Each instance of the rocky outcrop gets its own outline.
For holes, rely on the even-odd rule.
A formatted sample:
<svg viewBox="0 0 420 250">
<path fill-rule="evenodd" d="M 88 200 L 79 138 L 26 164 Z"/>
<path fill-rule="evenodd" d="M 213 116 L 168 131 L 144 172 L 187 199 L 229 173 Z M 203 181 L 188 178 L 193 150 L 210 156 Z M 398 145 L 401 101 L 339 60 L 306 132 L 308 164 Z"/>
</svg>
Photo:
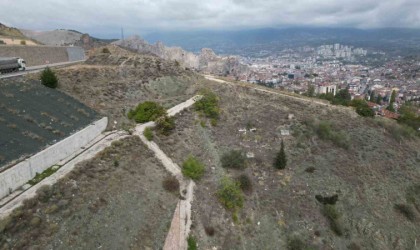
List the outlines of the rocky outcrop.
<svg viewBox="0 0 420 250">
<path fill-rule="evenodd" d="M 207 73 L 222 75 L 229 75 L 236 76 L 242 74 L 248 70 L 247 66 L 240 63 L 238 58 L 234 56 L 230 56 L 224 57 L 216 55 L 213 50 L 204 47 L 198 55 L 191 52 L 186 51 L 179 47 L 166 47 L 162 42 L 158 42 L 155 44 L 150 44 L 139 36 L 134 36 L 127 39 L 114 42 L 113 44 L 136 51 L 140 53 L 152 53 L 163 59 L 168 60 L 177 61 L 185 67 L 195 69 Z"/>
</svg>

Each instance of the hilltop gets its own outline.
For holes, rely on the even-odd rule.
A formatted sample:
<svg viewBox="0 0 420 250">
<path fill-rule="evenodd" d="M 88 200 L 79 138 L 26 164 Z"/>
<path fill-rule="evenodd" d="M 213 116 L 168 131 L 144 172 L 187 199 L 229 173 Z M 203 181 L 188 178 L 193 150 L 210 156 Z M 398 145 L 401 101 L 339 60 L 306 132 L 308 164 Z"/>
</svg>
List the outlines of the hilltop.
<svg viewBox="0 0 420 250">
<path fill-rule="evenodd" d="M 0 44 L 21 44 L 23 40 L 26 45 L 35 45 L 36 43 L 29 38 L 24 35 L 19 29 L 11 27 L 9 27 L 1 23 L 0 24 Z"/>
<path fill-rule="evenodd" d="M 143 53 L 151 53 L 156 55 L 165 60 L 175 60 L 186 67 L 198 70 L 205 73 L 211 73 L 211 74 L 227 76 L 227 75 L 238 76 L 247 71 L 248 70 L 247 66 L 240 63 L 238 58 L 234 56 L 220 56 L 215 54 L 213 50 L 206 48 L 202 48 L 199 54 L 197 55 L 191 52 L 186 51 L 179 47 L 167 47 L 161 42 L 156 42 L 156 44 L 150 44 L 145 40 L 138 36 L 134 36 L 127 39 L 114 42 L 113 44 L 135 51 Z"/>
<path fill-rule="evenodd" d="M 26 36 L 39 42 L 46 45 L 55 46 L 78 46 L 82 47 L 87 50 L 91 49 L 95 47 L 100 47 L 105 45 L 114 40 L 105 40 L 99 39 L 92 37 L 88 34 L 82 33 L 78 31 L 74 30 L 60 29 L 49 31 L 36 31 L 24 29 L 19 30 Z"/>
</svg>

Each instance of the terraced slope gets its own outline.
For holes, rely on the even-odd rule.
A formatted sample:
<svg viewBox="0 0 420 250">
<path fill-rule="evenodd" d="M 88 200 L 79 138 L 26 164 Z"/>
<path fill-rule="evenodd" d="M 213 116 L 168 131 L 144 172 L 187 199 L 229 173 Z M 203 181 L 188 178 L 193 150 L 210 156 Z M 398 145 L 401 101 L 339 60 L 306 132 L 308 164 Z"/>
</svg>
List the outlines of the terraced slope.
<svg viewBox="0 0 420 250">
<path fill-rule="evenodd" d="M 31 155 L 79 130 L 99 118 L 98 113 L 69 96 L 59 91 L 45 87 L 37 81 L 23 82 L 16 80 L 1 80 L 0 85 L 0 166 L 4 167 L 6 163 L 10 163 L 23 157 Z"/>
</svg>

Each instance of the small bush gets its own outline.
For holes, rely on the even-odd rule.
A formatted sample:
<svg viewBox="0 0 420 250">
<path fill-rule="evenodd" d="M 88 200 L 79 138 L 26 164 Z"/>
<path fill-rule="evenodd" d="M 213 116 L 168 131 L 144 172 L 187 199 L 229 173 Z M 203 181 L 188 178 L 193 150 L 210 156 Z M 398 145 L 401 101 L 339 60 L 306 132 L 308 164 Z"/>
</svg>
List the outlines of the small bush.
<svg viewBox="0 0 420 250">
<path fill-rule="evenodd" d="M 180 187 L 180 186 L 179 182 L 177 178 L 173 176 L 168 176 L 163 180 L 162 185 L 165 190 L 169 192 L 178 192 Z"/>
<path fill-rule="evenodd" d="M 215 93 L 214 93 L 209 90 L 202 90 L 200 94 L 204 97 L 201 99 L 194 104 L 195 110 L 207 117 L 213 119 L 219 119 L 220 111 L 220 109 L 218 103 L 218 98 Z"/>
<path fill-rule="evenodd" d="M 134 119 L 137 123 L 143 123 L 151 121 L 155 121 L 158 118 L 162 116 L 166 115 L 166 110 L 159 104 L 154 102 L 148 101 L 141 103 L 133 110 L 130 110 L 128 114 L 128 118 L 130 119 Z"/>
<path fill-rule="evenodd" d="M 152 129 L 148 127 L 144 130 L 143 134 L 148 141 L 152 141 L 154 136 L 153 133 Z"/>
<path fill-rule="evenodd" d="M 316 168 L 314 167 L 309 167 L 305 169 L 305 172 L 310 173 L 314 173 L 316 170 Z"/>
<path fill-rule="evenodd" d="M 403 215 L 409 220 L 411 221 L 415 221 L 416 220 L 416 216 L 414 211 L 411 206 L 403 204 L 395 204 L 394 209 Z"/>
<path fill-rule="evenodd" d="M 210 236 L 214 236 L 215 232 L 215 231 L 214 227 L 210 226 L 205 226 L 205 228 L 204 228 L 207 235 Z"/>
<path fill-rule="evenodd" d="M 26 41 L 25 40 L 21 40 L 20 43 L 22 45 L 26 45 Z"/>
<path fill-rule="evenodd" d="M 238 150 L 232 150 L 226 153 L 221 157 L 221 161 L 222 167 L 227 168 L 239 169 L 243 169 L 246 168 L 247 164 L 247 159 L 245 155 L 242 151 Z"/>
<path fill-rule="evenodd" d="M 194 180 L 199 180 L 204 174 L 205 169 L 204 165 L 197 160 L 197 159 L 192 156 L 189 156 L 185 161 L 182 166 L 182 171 L 183 175 L 190 178 Z"/>
<path fill-rule="evenodd" d="M 306 247 L 304 243 L 300 238 L 296 237 L 292 237 L 288 239 L 287 244 L 287 249 L 292 250 L 304 250 Z"/>
<path fill-rule="evenodd" d="M 316 195 L 315 197 L 317 201 L 325 205 L 327 204 L 331 205 L 335 205 L 338 200 L 338 195 L 336 194 L 331 196 L 326 196 Z"/>
<path fill-rule="evenodd" d="M 337 131 L 333 131 L 333 130 L 330 123 L 329 122 L 321 121 L 315 128 L 315 130 L 317 134 L 321 139 L 325 140 L 329 140 L 335 144 L 336 145 L 343 148 L 348 149 L 350 145 L 350 141 L 349 137 L 345 134 L 341 132 Z"/>
<path fill-rule="evenodd" d="M 238 177 L 238 182 L 241 189 L 246 193 L 251 193 L 253 189 L 253 186 L 251 178 L 247 175 L 245 174 L 243 174 Z"/>
<path fill-rule="evenodd" d="M 175 128 L 175 119 L 172 117 L 165 116 L 158 118 L 156 121 L 156 127 L 157 131 L 164 135 L 168 136 Z"/>
<path fill-rule="evenodd" d="M 325 217 L 329 220 L 330 226 L 330 227 L 334 233 L 335 232 L 337 236 L 342 236 L 344 231 L 341 224 L 339 220 L 341 216 L 341 215 L 338 211 L 334 205 L 332 205 L 326 204 L 328 205 L 324 205 L 323 208 L 322 212 Z"/>
<path fill-rule="evenodd" d="M 188 247 L 187 250 L 197 250 L 198 248 L 197 243 L 195 237 L 191 236 L 189 236 L 187 240 Z"/>
<path fill-rule="evenodd" d="M 41 83 L 45 86 L 51 88 L 56 88 L 58 85 L 58 79 L 56 76 L 55 72 L 54 72 L 48 67 L 42 71 L 40 79 L 41 79 Z"/>
<path fill-rule="evenodd" d="M 240 185 L 238 182 L 234 181 L 227 177 L 224 177 L 221 182 L 219 189 L 217 193 L 219 200 L 227 209 L 234 210 L 238 209 L 243 207 L 244 198 L 241 190 Z"/>
<path fill-rule="evenodd" d="M 109 49 L 105 47 L 105 48 L 102 49 L 102 53 L 105 53 L 110 54 L 111 53 Z"/>
</svg>

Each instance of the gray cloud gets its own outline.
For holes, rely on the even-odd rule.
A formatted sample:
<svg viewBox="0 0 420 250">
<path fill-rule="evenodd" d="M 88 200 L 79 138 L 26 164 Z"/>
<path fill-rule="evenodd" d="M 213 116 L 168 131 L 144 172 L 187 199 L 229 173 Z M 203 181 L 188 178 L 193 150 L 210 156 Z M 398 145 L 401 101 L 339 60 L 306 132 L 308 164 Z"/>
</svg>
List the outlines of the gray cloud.
<svg viewBox="0 0 420 250">
<path fill-rule="evenodd" d="M 29 0 L 1 0 L 0 21 L 16 27 L 40 30 L 63 28 L 77 29 L 94 35 L 109 36 L 118 34 L 120 27 L 124 27 L 127 33 L 139 33 L 157 30 L 221 29 L 298 26 L 322 26 L 367 28 L 390 27 L 399 27 L 420 28 L 420 0 L 309 0 L 219 0 L 208 1 L 186 0 L 92 0 L 41 0 L 37 1 Z"/>
</svg>

